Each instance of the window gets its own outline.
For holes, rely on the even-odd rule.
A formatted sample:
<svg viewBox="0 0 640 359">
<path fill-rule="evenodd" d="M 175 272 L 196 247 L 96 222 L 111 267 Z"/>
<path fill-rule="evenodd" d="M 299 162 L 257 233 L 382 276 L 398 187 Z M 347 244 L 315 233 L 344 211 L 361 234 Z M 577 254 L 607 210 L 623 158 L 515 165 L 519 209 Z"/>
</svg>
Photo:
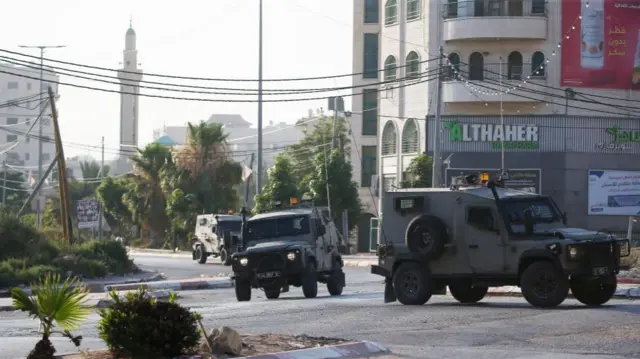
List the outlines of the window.
<svg viewBox="0 0 640 359">
<path fill-rule="evenodd" d="M 402 135 L 402 153 L 417 153 L 419 149 L 419 139 L 418 128 L 417 123 L 415 119 L 410 119 L 405 123 Z"/>
<path fill-rule="evenodd" d="M 420 59 L 418 54 L 414 50 L 407 55 L 406 62 L 406 68 L 407 70 L 405 75 L 407 79 L 416 79 L 420 77 Z"/>
<path fill-rule="evenodd" d="M 495 227 L 494 220 L 491 208 L 487 207 L 471 207 L 467 209 L 467 222 L 468 224 L 481 230 L 493 230 Z"/>
<path fill-rule="evenodd" d="M 523 62 L 523 58 L 520 52 L 514 51 L 509 54 L 508 59 L 508 80 L 521 80 L 522 78 Z"/>
<path fill-rule="evenodd" d="M 18 119 L 16 118 L 7 118 L 6 124 L 9 125 L 14 125 L 18 123 Z"/>
<path fill-rule="evenodd" d="M 523 0 L 512 0 L 508 1 L 508 16 L 515 17 L 520 17 L 524 15 L 524 7 Z"/>
<path fill-rule="evenodd" d="M 385 25 L 391 25 L 396 23 L 397 21 L 397 0 L 387 0 L 385 7 Z"/>
<path fill-rule="evenodd" d="M 362 153 L 361 176 L 361 187 L 371 187 L 372 181 L 372 176 L 377 174 L 377 146 L 362 146 Z"/>
<path fill-rule="evenodd" d="M 382 156 L 389 155 L 395 155 L 397 152 L 397 133 L 396 128 L 393 121 L 388 121 L 385 125 L 382 134 Z"/>
<path fill-rule="evenodd" d="M 29 161 L 30 159 L 30 153 L 25 153 L 24 157 L 26 161 Z"/>
<path fill-rule="evenodd" d="M 451 53 L 448 57 L 449 67 L 447 72 L 448 74 L 448 79 L 450 80 L 457 79 L 458 76 L 455 74 L 460 72 L 460 56 L 456 53 Z"/>
<path fill-rule="evenodd" d="M 365 0 L 364 7 L 364 24 L 375 24 L 379 22 L 379 0 Z"/>
<path fill-rule="evenodd" d="M 248 233 L 250 240 L 272 238 L 286 236 L 295 236 L 310 233 L 310 221 L 309 216 L 297 216 L 279 217 L 271 219 L 265 219 L 250 221 L 247 224 Z"/>
<path fill-rule="evenodd" d="M 531 64 L 531 76 L 534 77 L 540 77 L 544 78 L 546 74 L 545 73 L 545 56 L 542 52 L 538 51 L 533 54 Z"/>
<path fill-rule="evenodd" d="M 8 82 L 7 87 L 9 89 L 18 89 L 18 82 Z"/>
<path fill-rule="evenodd" d="M 375 33 L 364 33 L 364 44 L 363 65 L 364 69 L 363 74 L 363 78 L 378 79 L 378 56 L 379 38 L 379 34 Z"/>
<path fill-rule="evenodd" d="M 12 135 L 6 135 L 6 142 L 13 142 L 17 141 L 18 138 L 17 135 L 16 135 L 10 134 Z"/>
<path fill-rule="evenodd" d="M 385 61 L 384 66 L 384 81 L 392 81 L 396 80 L 397 66 L 396 59 L 393 55 L 389 55 Z"/>
<path fill-rule="evenodd" d="M 43 153 L 42 156 L 42 160 L 45 161 L 50 161 L 50 154 L 48 153 Z"/>
<path fill-rule="evenodd" d="M 458 0 L 447 0 L 446 5 L 445 12 L 445 17 L 446 19 L 453 18 L 457 18 L 458 16 L 458 9 L 459 5 L 458 4 Z M 463 5 L 462 3 L 461 6 Z"/>
<path fill-rule="evenodd" d="M 420 8 L 420 0 L 407 0 L 407 17 L 406 15 L 407 20 L 415 20 L 420 18 L 421 9 Z"/>
<path fill-rule="evenodd" d="M 469 62 L 469 80 L 480 81 L 484 80 L 484 59 L 482 54 L 478 52 L 475 52 L 470 55 Z"/>
<path fill-rule="evenodd" d="M 546 11 L 545 8 L 545 4 L 546 0 L 532 0 L 532 4 L 531 2 L 532 7 L 531 11 L 532 15 L 545 15 Z"/>
<path fill-rule="evenodd" d="M 369 136 L 376 136 L 378 127 L 378 91 L 375 89 L 364 89 L 362 97 L 363 101 L 362 128 L 362 135 Z"/>
</svg>

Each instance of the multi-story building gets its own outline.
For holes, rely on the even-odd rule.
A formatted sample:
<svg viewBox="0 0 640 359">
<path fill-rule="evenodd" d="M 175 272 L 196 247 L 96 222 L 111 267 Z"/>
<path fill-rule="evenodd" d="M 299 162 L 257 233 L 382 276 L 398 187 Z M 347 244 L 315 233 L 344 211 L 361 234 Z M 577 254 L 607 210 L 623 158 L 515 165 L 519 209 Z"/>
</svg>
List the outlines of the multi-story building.
<svg viewBox="0 0 640 359">
<path fill-rule="evenodd" d="M 383 191 L 393 190 L 403 178 L 412 159 L 422 152 L 433 154 L 434 145 L 439 146 L 443 163 L 441 182 L 447 185 L 454 174 L 470 170 L 507 169 L 513 172 L 520 187 L 550 195 L 569 212 L 570 224 L 597 229 L 608 228 L 621 231 L 626 229 L 629 215 L 640 213 L 640 171 L 640 162 L 634 160 L 640 152 L 640 85 L 640 44 L 638 24 L 640 6 L 621 7 L 608 0 L 471 0 L 381 0 L 380 61 L 384 70 L 378 80 L 398 80 L 398 84 L 382 86 L 379 94 L 380 172 Z M 438 104 L 436 71 L 442 56 L 443 80 Z M 441 110 L 441 126 L 436 129 L 434 117 L 438 105 Z M 606 186 L 595 187 L 605 177 L 612 178 Z M 435 130 L 440 132 L 439 144 L 434 144 Z M 615 188 L 607 193 L 604 187 Z"/>
<path fill-rule="evenodd" d="M 49 69 L 43 72 L 43 81 L 41 89 L 39 80 L 40 76 L 39 65 L 27 66 L 18 66 L 7 63 L 0 63 L 0 93 L 0 144 L 0 153 L 3 161 L 10 165 L 17 166 L 32 167 L 38 165 L 38 148 L 39 122 L 31 128 L 41 111 L 42 111 L 40 93 L 43 93 L 42 100 L 46 101 L 48 97 L 48 87 L 51 86 L 57 97 L 57 83 L 60 77 Z M 50 116 L 51 112 L 47 107 L 40 119 L 43 124 L 43 160 L 45 168 L 55 156 L 55 145 L 53 141 L 53 128 Z M 35 137 L 23 136 L 31 127 L 29 134 Z"/>
</svg>

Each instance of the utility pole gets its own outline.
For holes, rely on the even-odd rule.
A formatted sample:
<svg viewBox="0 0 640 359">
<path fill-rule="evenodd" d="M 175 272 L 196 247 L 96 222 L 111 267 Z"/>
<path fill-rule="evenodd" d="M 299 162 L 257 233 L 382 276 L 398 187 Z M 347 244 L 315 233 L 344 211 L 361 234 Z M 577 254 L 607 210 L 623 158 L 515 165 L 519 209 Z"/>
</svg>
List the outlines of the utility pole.
<svg viewBox="0 0 640 359">
<path fill-rule="evenodd" d="M 327 204 L 330 218 L 333 219 L 332 215 L 331 204 L 330 195 L 330 191 L 328 171 L 328 156 L 326 148 L 326 144 L 324 144 L 324 138 L 323 141 L 324 158 L 325 168 L 325 179 L 326 183 L 327 199 Z"/>
<path fill-rule="evenodd" d="M 263 93 L 262 85 L 263 71 L 263 22 L 263 0 L 259 0 L 259 32 L 258 63 L 258 125 L 257 123 L 258 131 L 258 159 L 257 172 L 258 170 L 257 179 L 257 194 L 261 194 L 262 190 L 263 160 L 263 133 L 262 129 L 263 115 L 262 101 Z"/>
<path fill-rule="evenodd" d="M 58 45 L 50 46 L 42 45 L 32 46 L 20 45 L 19 48 L 40 49 L 40 66 L 39 89 L 39 106 L 40 112 L 42 112 L 44 88 L 43 87 L 44 65 L 44 52 L 46 49 L 59 48 L 63 48 L 67 45 Z M 43 121 L 42 117 L 39 122 L 38 153 L 38 168 L 37 175 L 39 181 L 42 177 L 43 173 L 43 158 L 42 160 L 43 152 Z M 37 219 L 36 223 L 40 227 L 42 214 L 41 211 L 41 198 L 38 198 Z M 40 192 L 38 192 L 38 197 L 41 197 Z"/>
<path fill-rule="evenodd" d="M 7 178 L 7 168 L 6 161 L 7 160 L 3 161 L 3 180 L 2 199 L 2 205 L 4 206 L 6 203 L 6 198 Z"/>
<path fill-rule="evenodd" d="M 249 199 L 249 192 L 250 182 L 252 175 L 253 174 L 248 174 L 250 175 L 246 178 L 245 195 L 245 199 L 244 204 L 245 202 L 245 208 L 247 207 Z M 255 153 L 252 153 L 251 156 L 249 168 L 252 170 L 253 170 L 253 166 L 255 155 Z"/>
<path fill-rule="evenodd" d="M 99 229 L 98 233 L 99 237 L 99 241 L 103 239 L 103 215 L 104 213 L 102 204 L 99 204 L 99 216 L 98 223 Z M 102 136 L 101 143 L 101 160 L 100 177 L 101 183 L 104 176 L 104 136 Z"/>
<path fill-rule="evenodd" d="M 442 175 L 441 176 L 442 166 L 442 160 L 440 152 L 441 117 L 441 107 L 442 79 L 444 51 L 442 45 L 439 50 L 438 73 L 435 115 L 434 127 L 433 156 L 432 187 L 437 188 L 441 187 Z"/>
<path fill-rule="evenodd" d="M 338 146 L 338 118 L 339 112 L 344 112 L 344 101 L 342 97 L 338 96 L 329 98 L 328 109 L 333 111 L 333 125 L 332 146 L 332 150 Z"/>
</svg>

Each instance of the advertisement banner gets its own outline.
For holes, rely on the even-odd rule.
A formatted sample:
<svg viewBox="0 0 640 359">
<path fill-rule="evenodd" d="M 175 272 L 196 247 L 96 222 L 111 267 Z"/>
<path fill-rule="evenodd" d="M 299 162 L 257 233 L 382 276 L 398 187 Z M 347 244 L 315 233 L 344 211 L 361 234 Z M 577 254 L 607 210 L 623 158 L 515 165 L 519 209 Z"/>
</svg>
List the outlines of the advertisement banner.
<svg viewBox="0 0 640 359">
<path fill-rule="evenodd" d="M 541 192 L 541 169 L 509 169 L 508 172 L 510 176 L 509 180 L 505 181 L 505 187 L 511 189 L 540 194 Z M 447 187 L 451 185 L 454 177 L 467 174 L 487 172 L 492 178 L 500 173 L 500 169 L 472 169 L 452 168 L 448 168 L 445 170 L 446 182 Z"/>
<path fill-rule="evenodd" d="M 588 215 L 619 215 L 630 216 L 640 214 L 640 171 L 595 170 L 589 170 L 588 187 Z"/>
<path fill-rule="evenodd" d="M 562 0 L 562 32 L 568 31 L 567 36 L 563 36 L 561 48 L 561 85 L 571 87 L 584 87 L 606 89 L 640 89 L 640 0 Z M 576 20 L 580 15 L 582 20 Z"/>
</svg>

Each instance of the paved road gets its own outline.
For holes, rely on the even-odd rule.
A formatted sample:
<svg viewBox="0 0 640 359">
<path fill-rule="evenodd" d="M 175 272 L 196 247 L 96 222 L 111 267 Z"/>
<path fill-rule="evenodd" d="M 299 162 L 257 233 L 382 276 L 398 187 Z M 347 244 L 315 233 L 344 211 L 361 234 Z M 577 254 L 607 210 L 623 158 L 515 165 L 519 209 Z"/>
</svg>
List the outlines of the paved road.
<svg viewBox="0 0 640 359">
<path fill-rule="evenodd" d="M 640 301 L 612 301 L 610 306 L 599 309 L 589 309 L 571 300 L 556 310 L 536 310 L 517 298 L 488 298 L 479 305 L 459 305 L 449 297 L 435 297 L 429 304 L 419 307 L 410 307 L 397 304 L 383 304 L 381 285 L 374 281 L 348 287 L 342 297 L 329 297 L 323 287 L 316 299 L 302 299 L 300 289 L 294 288 L 278 300 L 266 300 L 262 292 L 254 290 L 252 302 L 235 303 L 232 289 L 212 291 L 185 292 L 181 302 L 202 314 L 207 327 L 227 325 L 246 333 L 277 332 L 373 340 L 388 346 L 397 353 L 414 359 L 435 358 L 491 358 L 579 358 L 586 354 L 591 358 L 620 358 L 640 357 Z M 28 320 L 22 313 L 9 312 L 0 314 L 0 359 L 7 359 L 24 356 L 36 341 L 36 323 Z M 85 336 L 84 345 L 89 348 L 96 348 L 102 345 L 97 337 L 96 324 L 99 316 L 94 313 L 78 332 Z M 55 340 L 59 352 L 67 352 L 73 349 L 65 340 Z"/>
</svg>

